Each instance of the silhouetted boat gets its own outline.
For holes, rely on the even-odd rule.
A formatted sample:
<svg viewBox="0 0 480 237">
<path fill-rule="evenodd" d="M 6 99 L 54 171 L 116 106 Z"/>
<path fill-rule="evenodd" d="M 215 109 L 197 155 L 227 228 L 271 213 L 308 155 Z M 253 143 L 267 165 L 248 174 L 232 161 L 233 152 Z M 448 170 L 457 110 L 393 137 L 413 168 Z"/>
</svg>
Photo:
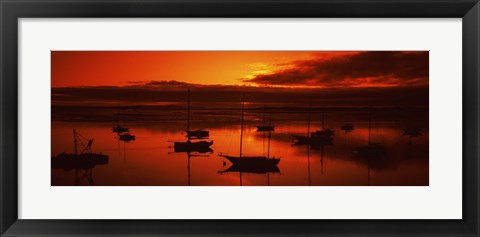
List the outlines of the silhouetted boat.
<svg viewBox="0 0 480 237">
<path fill-rule="evenodd" d="M 187 136 L 188 138 L 193 139 L 199 139 L 208 138 L 209 136 L 209 131 L 203 130 L 196 130 L 192 131 L 190 130 L 186 130 Z"/>
<path fill-rule="evenodd" d="M 187 110 L 187 131 L 186 129 L 187 137 L 187 142 L 174 142 L 174 152 L 186 152 L 191 153 L 189 152 L 207 153 L 211 153 L 214 151 L 210 147 L 213 143 L 213 141 L 209 141 L 201 140 L 209 137 L 209 131 L 203 130 L 190 130 L 190 91 L 188 88 Z M 193 139 L 198 139 L 202 141 L 190 141 Z"/>
<path fill-rule="evenodd" d="M 380 143 L 371 143 L 366 146 L 358 147 L 355 148 L 353 152 L 357 157 L 366 158 L 372 158 L 381 157 L 385 155 L 386 155 L 386 150 L 384 146 Z"/>
<path fill-rule="evenodd" d="M 97 165 L 101 165 L 108 164 L 108 156 L 100 153 L 98 154 L 76 154 L 62 153 L 52 158 L 51 167 L 57 169 L 71 170 L 74 169 L 89 169 L 93 168 Z"/>
<path fill-rule="evenodd" d="M 311 133 L 311 136 L 314 137 L 323 137 L 331 139 L 335 136 L 335 131 L 331 129 L 327 128 L 323 128 L 322 130 Z"/>
<path fill-rule="evenodd" d="M 422 136 L 421 130 L 423 129 L 420 128 L 407 128 L 403 129 L 403 136 L 417 137 Z"/>
<path fill-rule="evenodd" d="M 341 126 L 341 130 L 342 130 L 346 132 L 354 130 L 354 125 L 352 124 L 345 124 Z"/>
<path fill-rule="evenodd" d="M 231 163 L 243 166 L 249 166 L 264 167 L 275 166 L 279 163 L 280 159 L 276 158 L 269 158 L 265 156 L 232 156 L 220 154 L 220 156 L 224 157 L 230 161 Z"/>
<path fill-rule="evenodd" d="M 307 134 L 309 134 L 309 136 L 297 135 L 293 135 L 291 136 L 295 138 L 296 142 L 294 145 L 309 145 L 314 146 L 329 145 L 333 144 L 333 140 L 335 135 L 335 131 L 329 128 L 325 128 L 324 125 L 324 117 L 322 113 L 322 130 L 310 133 L 310 111 L 309 113 L 308 123 L 307 130 Z"/>
<path fill-rule="evenodd" d="M 271 125 L 271 115 L 270 113 L 270 117 L 268 125 L 263 125 L 257 126 L 257 132 L 269 132 L 274 131 L 274 125 Z M 264 117 L 264 121 L 265 123 L 265 119 Z"/>
<path fill-rule="evenodd" d="M 257 132 L 263 132 L 274 131 L 274 126 L 268 125 L 259 125 L 261 126 L 257 126 Z"/>
<path fill-rule="evenodd" d="M 190 130 L 190 89 L 188 89 L 187 92 L 187 128 L 185 131 L 187 135 L 186 135 L 188 139 L 207 139 L 209 136 L 209 131 L 205 130 L 198 129 L 196 130 Z"/>
<path fill-rule="evenodd" d="M 270 166 L 272 165 L 266 166 L 258 166 L 239 164 L 235 164 L 223 171 L 219 171 L 219 173 L 233 172 L 250 173 L 260 174 L 273 173 L 280 173 L 278 166 Z"/>
<path fill-rule="evenodd" d="M 75 129 L 73 129 L 74 145 L 74 153 L 68 153 L 64 152 L 52 158 L 51 163 L 51 167 L 57 169 L 71 170 L 74 169 L 91 169 L 97 165 L 101 165 L 108 164 L 108 156 L 101 153 L 93 153 L 91 149 L 93 143 L 93 139 L 89 139 L 87 143 L 81 152 L 78 151 L 78 143 L 84 144 L 81 138 L 84 137 L 77 133 Z"/>
<path fill-rule="evenodd" d="M 243 95 L 242 108 L 241 118 L 240 141 L 240 147 L 239 156 L 233 156 L 227 155 L 220 153 L 219 156 L 223 157 L 230 161 L 233 165 L 249 166 L 256 167 L 261 167 L 265 168 L 269 166 L 275 166 L 279 163 L 280 159 L 278 158 L 272 157 L 272 158 L 265 156 L 242 156 L 243 131 L 244 121 L 244 113 L 245 95 Z"/>
<path fill-rule="evenodd" d="M 386 149 L 384 145 L 380 143 L 372 143 L 371 140 L 371 114 L 369 111 L 369 120 L 368 141 L 368 145 L 366 146 L 356 147 L 353 151 L 353 153 L 356 157 L 361 158 L 377 158 L 384 157 L 386 154 Z"/>
<path fill-rule="evenodd" d="M 208 153 L 206 152 L 212 153 L 213 151 L 210 147 L 213 143 L 213 141 L 199 141 L 193 142 L 189 140 L 185 142 L 174 142 L 174 152 L 189 152 Z"/>
<path fill-rule="evenodd" d="M 295 135 L 291 135 L 296 139 L 296 143 L 293 145 L 309 145 L 314 146 L 323 144 L 325 145 L 329 145 L 333 144 L 333 136 L 326 136 L 317 132 L 312 132 L 310 136 Z"/>
<path fill-rule="evenodd" d="M 119 140 L 127 142 L 137 139 L 136 138 L 135 136 L 130 134 L 131 133 L 123 133 L 125 134 L 120 134 L 119 136 Z"/>
<path fill-rule="evenodd" d="M 112 131 L 115 133 L 120 133 L 129 132 L 129 128 L 124 127 L 120 126 L 116 126 L 112 128 Z"/>
</svg>

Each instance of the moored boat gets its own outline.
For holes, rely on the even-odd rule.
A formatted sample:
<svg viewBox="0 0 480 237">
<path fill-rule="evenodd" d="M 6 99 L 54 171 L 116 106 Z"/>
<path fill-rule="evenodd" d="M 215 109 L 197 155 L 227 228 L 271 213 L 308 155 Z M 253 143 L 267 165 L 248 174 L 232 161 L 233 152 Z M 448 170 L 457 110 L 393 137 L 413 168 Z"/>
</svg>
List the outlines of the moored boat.
<svg viewBox="0 0 480 237">
<path fill-rule="evenodd" d="M 243 133 L 244 121 L 244 117 L 245 95 L 243 95 L 242 106 L 241 118 L 240 137 L 240 147 L 239 156 L 232 156 L 221 153 L 218 155 L 225 158 L 230 161 L 233 165 L 250 166 L 257 166 L 261 167 L 276 166 L 280 161 L 280 159 L 278 158 L 266 156 L 242 156 Z M 270 140 L 270 135 L 269 138 Z"/>
<path fill-rule="evenodd" d="M 133 141 L 131 140 L 136 140 L 136 137 L 135 136 L 130 134 L 131 133 L 127 133 L 123 134 L 120 134 L 119 136 L 119 140 L 126 142 Z"/>
<path fill-rule="evenodd" d="M 87 144 L 83 148 L 83 150 L 79 152 L 78 143 L 84 144 L 81 140 L 81 135 L 77 133 L 75 129 L 73 129 L 74 145 L 74 153 L 69 153 L 63 152 L 56 156 L 52 157 L 51 162 L 51 167 L 57 169 L 71 170 L 74 169 L 91 169 L 97 165 L 101 165 L 108 164 L 108 156 L 101 153 L 93 153 L 91 149 L 93 144 L 93 139 L 88 140 Z"/>
</svg>

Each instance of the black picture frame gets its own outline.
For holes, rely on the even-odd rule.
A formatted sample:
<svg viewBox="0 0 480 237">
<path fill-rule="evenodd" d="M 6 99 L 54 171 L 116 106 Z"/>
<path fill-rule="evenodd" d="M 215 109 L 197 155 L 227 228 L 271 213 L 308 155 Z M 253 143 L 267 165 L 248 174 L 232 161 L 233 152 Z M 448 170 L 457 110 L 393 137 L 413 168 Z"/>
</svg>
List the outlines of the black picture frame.
<svg viewBox="0 0 480 237">
<path fill-rule="evenodd" d="M 141 0 L 96 1 L 88 0 L 0 0 L 1 24 L 0 139 L 0 152 L 1 182 L 0 189 L 1 205 L 0 236 L 38 236 L 129 235 L 142 236 L 231 235 L 270 236 L 274 235 L 351 236 L 386 235 L 394 236 L 479 236 L 479 147 L 478 104 L 479 96 L 480 10 L 478 0 L 368 0 L 364 1 L 356 0 L 225 0 Z M 18 163 L 18 18 L 52 18 L 93 17 L 103 18 L 132 17 L 263 17 L 305 17 L 312 18 L 323 17 L 350 18 L 354 17 L 419 18 L 462 18 L 463 68 L 463 155 L 463 218 L 459 220 L 34 220 L 18 219 Z"/>
</svg>

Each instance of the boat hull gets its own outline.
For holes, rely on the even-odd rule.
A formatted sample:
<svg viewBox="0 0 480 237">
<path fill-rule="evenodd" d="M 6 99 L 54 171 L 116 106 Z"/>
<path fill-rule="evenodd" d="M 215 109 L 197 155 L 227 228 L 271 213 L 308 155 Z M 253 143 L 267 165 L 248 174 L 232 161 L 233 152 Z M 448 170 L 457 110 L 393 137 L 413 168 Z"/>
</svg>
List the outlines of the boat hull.
<svg viewBox="0 0 480 237">
<path fill-rule="evenodd" d="M 119 140 L 127 142 L 131 141 L 136 140 L 136 137 L 133 135 L 126 133 L 128 134 L 121 134 L 119 138 Z"/>
<path fill-rule="evenodd" d="M 386 150 L 384 146 L 379 144 L 371 144 L 369 145 L 355 148 L 353 152 L 356 157 L 361 158 L 378 158 L 385 157 L 386 155 Z"/>
<path fill-rule="evenodd" d="M 213 141 L 207 142 L 208 141 L 192 142 L 188 141 L 186 142 L 174 142 L 174 152 L 194 152 L 205 153 L 209 152 L 210 153 L 214 151 L 209 147 L 213 144 Z"/>
<path fill-rule="evenodd" d="M 107 155 L 100 154 L 94 153 L 72 154 L 67 153 L 63 153 L 51 158 L 51 167 L 57 169 L 71 170 L 74 169 L 89 169 L 93 168 L 97 165 L 103 165 L 108 164 L 109 160 Z"/>
<path fill-rule="evenodd" d="M 246 165 L 234 164 L 227 169 L 223 171 L 218 172 L 221 173 L 232 172 L 251 173 L 257 174 L 276 173 L 280 173 L 279 167 L 275 165 L 267 166 L 256 166 Z"/>
<path fill-rule="evenodd" d="M 333 143 L 333 137 L 320 136 L 312 137 L 303 136 L 295 135 L 291 135 L 296 139 L 296 143 L 293 145 L 302 145 L 321 146 L 332 145 Z"/>
<path fill-rule="evenodd" d="M 280 159 L 276 158 L 270 158 L 258 156 L 259 157 L 236 157 L 232 156 L 222 155 L 222 157 L 224 157 L 232 163 L 232 164 L 245 167 L 249 166 L 258 167 L 268 167 L 275 166 L 279 163 Z"/>
<path fill-rule="evenodd" d="M 191 139 L 199 139 L 208 138 L 209 136 L 209 131 L 204 130 L 200 130 L 188 131 L 187 129 L 186 134 L 187 132 L 187 137 Z"/>
<path fill-rule="evenodd" d="M 265 132 L 274 131 L 274 126 L 257 126 L 257 132 Z"/>
</svg>

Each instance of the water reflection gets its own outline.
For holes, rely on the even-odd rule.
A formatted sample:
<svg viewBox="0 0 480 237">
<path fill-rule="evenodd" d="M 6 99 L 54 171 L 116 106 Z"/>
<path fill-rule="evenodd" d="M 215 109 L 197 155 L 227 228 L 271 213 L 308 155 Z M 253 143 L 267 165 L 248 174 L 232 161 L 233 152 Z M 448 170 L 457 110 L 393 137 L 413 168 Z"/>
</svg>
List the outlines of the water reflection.
<svg viewBox="0 0 480 237">
<path fill-rule="evenodd" d="M 192 109 L 180 111 L 176 110 L 176 118 L 186 118 L 189 113 L 190 126 L 203 127 L 199 130 L 209 131 L 209 139 L 197 139 L 186 136 L 180 131 L 185 131 L 185 123 L 169 120 L 159 123 L 135 121 L 128 123 L 129 130 L 122 133 L 135 134 L 136 140 L 130 142 L 112 138 L 112 123 L 57 122 L 52 122 L 52 157 L 62 153 L 75 154 L 72 144 L 72 129 L 75 128 L 83 134 L 95 138 L 95 152 L 100 152 L 109 158 L 107 164 L 90 166 L 86 170 L 79 168 L 75 172 L 75 166 L 59 165 L 52 160 L 52 185 L 240 185 L 332 185 L 428 185 L 428 126 L 422 125 L 421 136 L 404 135 L 406 128 L 415 128 L 421 126 L 413 126 L 409 118 L 403 118 L 389 111 L 374 111 L 374 118 L 369 122 L 369 111 L 319 111 L 315 108 L 293 113 L 282 113 L 278 111 L 256 111 L 244 108 L 242 129 L 241 109 L 224 111 L 215 110 L 209 111 Z M 233 157 L 256 157 L 269 158 L 273 156 L 282 161 L 274 165 L 255 165 L 228 161 L 227 155 Z M 330 139 L 314 140 L 301 144 L 291 134 L 312 137 L 315 132 L 326 131 L 333 131 L 337 129 L 343 132 L 331 133 Z M 211 114 L 224 114 L 225 122 L 210 123 Z M 274 131 L 259 131 L 257 126 L 270 126 L 275 119 Z M 347 123 L 354 125 L 354 130 L 346 131 L 341 127 Z M 385 154 L 377 153 L 375 148 L 379 143 L 383 146 Z M 242 142 L 242 154 L 238 153 L 241 140 Z M 95 184 L 92 176 L 90 171 L 95 171 Z M 213 151 L 222 152 L 223 157 Z M 316 128 L 319 130 L 312 132 L 308 131 Z M 73 179 L 78 173 L 78 180 Z M 84 143 L 88 146 L 88 138 Z M 129 159 L 127 164 L 127 151 Z"/>
</svg>

